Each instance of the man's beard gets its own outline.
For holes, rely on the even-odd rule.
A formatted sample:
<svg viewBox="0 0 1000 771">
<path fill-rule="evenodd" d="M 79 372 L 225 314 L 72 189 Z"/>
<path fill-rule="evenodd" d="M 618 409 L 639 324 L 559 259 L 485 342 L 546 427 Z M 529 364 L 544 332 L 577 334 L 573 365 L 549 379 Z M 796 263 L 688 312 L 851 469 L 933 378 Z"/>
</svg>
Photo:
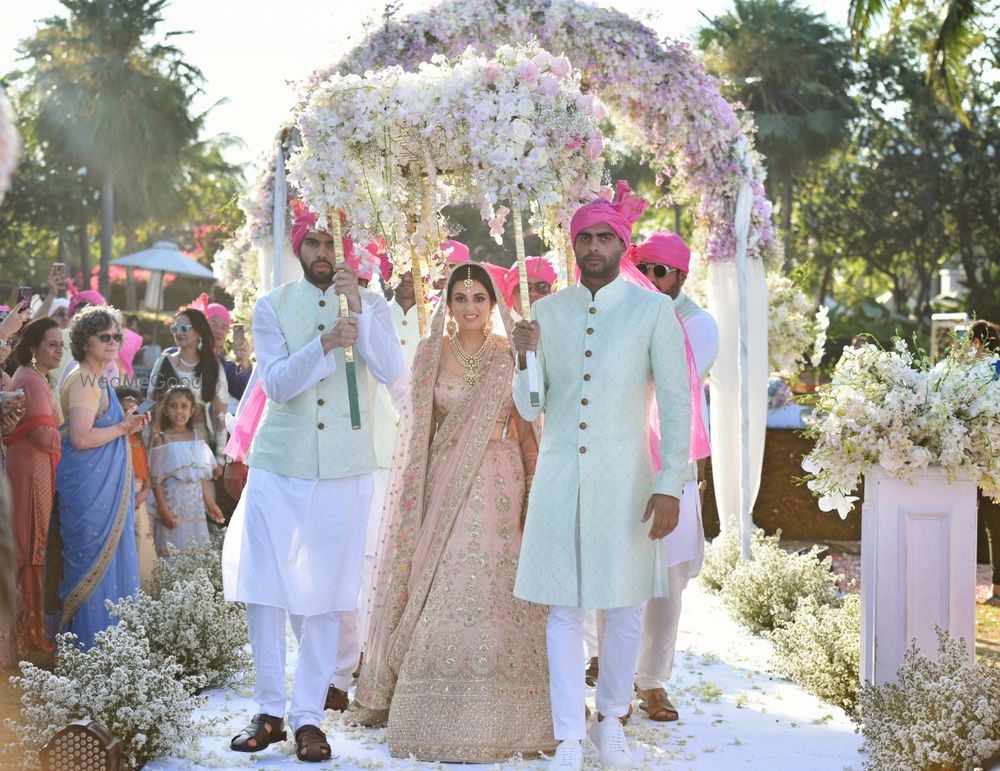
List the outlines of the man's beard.
<svg viewBox="0 0 1000 771">
<path fill-rule="evenodd" d="M 332 284 L 334 275 L 333 269 L 333 265 L 325 260 L 315 261 L 307 267 L 302 262 L 303 271 L 307 279 L 314 284 Z M 314 269 L 317 264 L 323 264 L 329 266 L 329 270 L 321 274 L 316 273 Z"/>
</svg>

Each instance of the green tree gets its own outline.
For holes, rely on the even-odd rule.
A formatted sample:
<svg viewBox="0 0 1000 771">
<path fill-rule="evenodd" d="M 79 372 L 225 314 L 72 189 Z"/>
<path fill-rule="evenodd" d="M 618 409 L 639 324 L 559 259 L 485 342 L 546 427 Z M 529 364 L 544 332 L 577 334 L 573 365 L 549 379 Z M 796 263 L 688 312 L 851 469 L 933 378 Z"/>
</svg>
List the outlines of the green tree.
<svg viewBox="0 0 1000 771">
<path fill-rule="evenodd" d="M 848 92 L 852 81 L 847 40 L 821 15 L 806 9 L 795 0 L 735 0 L 733 10 L 709 21 L 699 34 L 699 45 L 706 55 L 709 68 L 731 82 L 730 94 L 753 113 L 758 129 L 756 144 L 767 160 L 769 197 L 780 202 L 783 229 L 788 245 L 796 183 L 809 169 L 829 156 L 845 140 L 854 108 Z"/>
<path fill-rule="evenodd" d="M 168 0 L 61 0 L 69 15 L 44 19 L 35 35 L 23 42 L 20 50 L 31 65 L 23 74 L 38 106 L 37 123 L 39 138 L 64 162 L 86 168 L 100 192 L 101 251 L 100 290 L 108 290 L 108 266 L 116 217 L 115 206 L 116 192 L 134 210 L 156 205 L 157 192 L 181 181 L 181 156 L 197 139 L 201 121 L 191 114 L 191 101 L 202 79 L 201 73 L 183 60 L 180 50 L 170 44 L 150 42 Z M 130 221 L 138 217 L 130 211 Z"/>
<path fill-rule="evenodd" d="M 986 39 L 984 27 L 992 27 L 992 35 L 996 35 L 996 2 L 976 0 L 945 0 L 932 5 L 936 18 L 935 23 L 923 31 L 921 48 L 927 56 L 926 79 L 937 95 L 965 120 L 965 109 L 962 103 L 968 89 L 970 74 L 967 62 L 974 49 Z M 909 0 L 850 0 L 848 23 L 858 51 L 862 42 L 870 37 L 873 27 L 883 15 L 889 13 L 890 21 L 887 39 L 897 34 L 901 26 L 907 24 L 906 15 L 912 6 L 925 11 L 928 4 Z"/>
</svg>

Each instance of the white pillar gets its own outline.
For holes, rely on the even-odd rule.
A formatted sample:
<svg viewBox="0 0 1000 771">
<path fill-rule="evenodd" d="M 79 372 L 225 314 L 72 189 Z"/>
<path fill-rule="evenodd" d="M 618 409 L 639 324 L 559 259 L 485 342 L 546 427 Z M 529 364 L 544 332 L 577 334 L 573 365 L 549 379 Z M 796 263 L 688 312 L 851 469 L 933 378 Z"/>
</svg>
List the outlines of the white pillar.
<svg viewBox="0 0 1000 771">
<path fill-rule="evenodd" d="M 944 473 L 933 467 L 903 482 L 877 467 L 866 472 L 862 527 L 862 558 L 861 680 L 882 684 L 893 679 L 913 638 L 922 654 L 935 660 L 937 653 L 936 625 L 946 629 L 954 639 L 965 638 L 970 663 L 974 656 L 975 625 L 976 483 L 967 477 L 956 478 L 949 483 Z"/>
</svg>

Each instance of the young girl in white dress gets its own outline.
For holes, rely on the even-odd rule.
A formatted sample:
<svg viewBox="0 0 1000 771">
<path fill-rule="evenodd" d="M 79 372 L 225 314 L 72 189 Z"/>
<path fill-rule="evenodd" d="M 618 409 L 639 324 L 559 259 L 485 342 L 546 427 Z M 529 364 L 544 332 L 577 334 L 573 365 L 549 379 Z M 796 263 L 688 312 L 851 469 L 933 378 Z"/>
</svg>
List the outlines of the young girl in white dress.
<svg viewBox="0 0 1000 771">
<path fill-rule="evenodd" d="M 157 553 L 161 556 L 168 556 L 168 544 L 179 550 L 195 547 L 202 548 L 210 544 L 207 517 L 220 524 L 224 523 L 224 516 L 215 501 L 214 488 L 211 481 L 216 461 L 211 449 L 196 428 L 196 400 L 190 388 L 179 386 L 170 389 L 163 397 L 159 408 L 160 430 L 154 437 L 149 459 L 152 488 L 156 506 L 153 534 Z"/>
</svg>

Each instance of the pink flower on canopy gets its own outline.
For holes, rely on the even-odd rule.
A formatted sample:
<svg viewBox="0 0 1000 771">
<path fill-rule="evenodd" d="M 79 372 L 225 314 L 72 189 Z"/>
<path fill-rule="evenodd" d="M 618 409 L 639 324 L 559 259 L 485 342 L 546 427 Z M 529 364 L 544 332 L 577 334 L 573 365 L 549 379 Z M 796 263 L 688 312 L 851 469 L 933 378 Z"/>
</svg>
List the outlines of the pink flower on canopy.
<svg viewBox="0 0 1000 771">
<path fill-rule="evenodd" d="M 592 106 L 592 113 L 596 120 L 600 121 L 605 119 L 609 116 L 609 112 L 602 102 L 598 99 L 594 99 Z"/>
<path fill-rule="evenodd" d="M 595 130 L 589 135 L 585 151 L 587 159 L 592 162 L 596 160 L 601 154 L 603 150 L 603 136 L 600 132 Z"/>
<path fill-rule="evenodd" d="M 557 57 L 552 58 L 548 65 L 550 70 L 556 77 L 563 78 L 569 76 L 572 70 L 572 66 L 569 60 L 566 56 L 562 55 Z"/>
<path fill-rule="evenodd" d="M 579 137 L 573 137 L 565 145 L 566 149 L 571 151 L 577 149 L 581 147 L 583 143 L 583 139 Z"/>
<path fill-rule="evenodd" d="M 540 78 L 538 85 L 539 92 L 545 96 L 553 99 L 559 92 L 559 83 L 554 77 L 547 75 Z"/>
<path fill-rule="evenodd" d="M 576 99 L 576 105 L 577 109 L 584 112 L 592 109 L 592 107 L 594 100 L 594 96 L 589 94 L 580 94 Z"/>
<path fill-rule="evenodd" d="M 538 68 L 531 60 L 524 60 L 519 63 L 518 70 L 518 79 L 523 83 L 527 85 L 535 85 L 538 81 L 540 72 Z"/>
<path fill-rule="evenodd" d="M 486 64 L 483 71 L 484 78 L 487 83 L 494 83 L 499 76 L 500 72 L 500 66 L 498 61 L 494 59 L 490 59 Z"/>
<path fill-rule="evenodd" d="M 533 56 L 531 60 L 539 70 L 544 70 L 549 64 L 552 58 L 551 54 L 544 50 Z"/>
</svg>

